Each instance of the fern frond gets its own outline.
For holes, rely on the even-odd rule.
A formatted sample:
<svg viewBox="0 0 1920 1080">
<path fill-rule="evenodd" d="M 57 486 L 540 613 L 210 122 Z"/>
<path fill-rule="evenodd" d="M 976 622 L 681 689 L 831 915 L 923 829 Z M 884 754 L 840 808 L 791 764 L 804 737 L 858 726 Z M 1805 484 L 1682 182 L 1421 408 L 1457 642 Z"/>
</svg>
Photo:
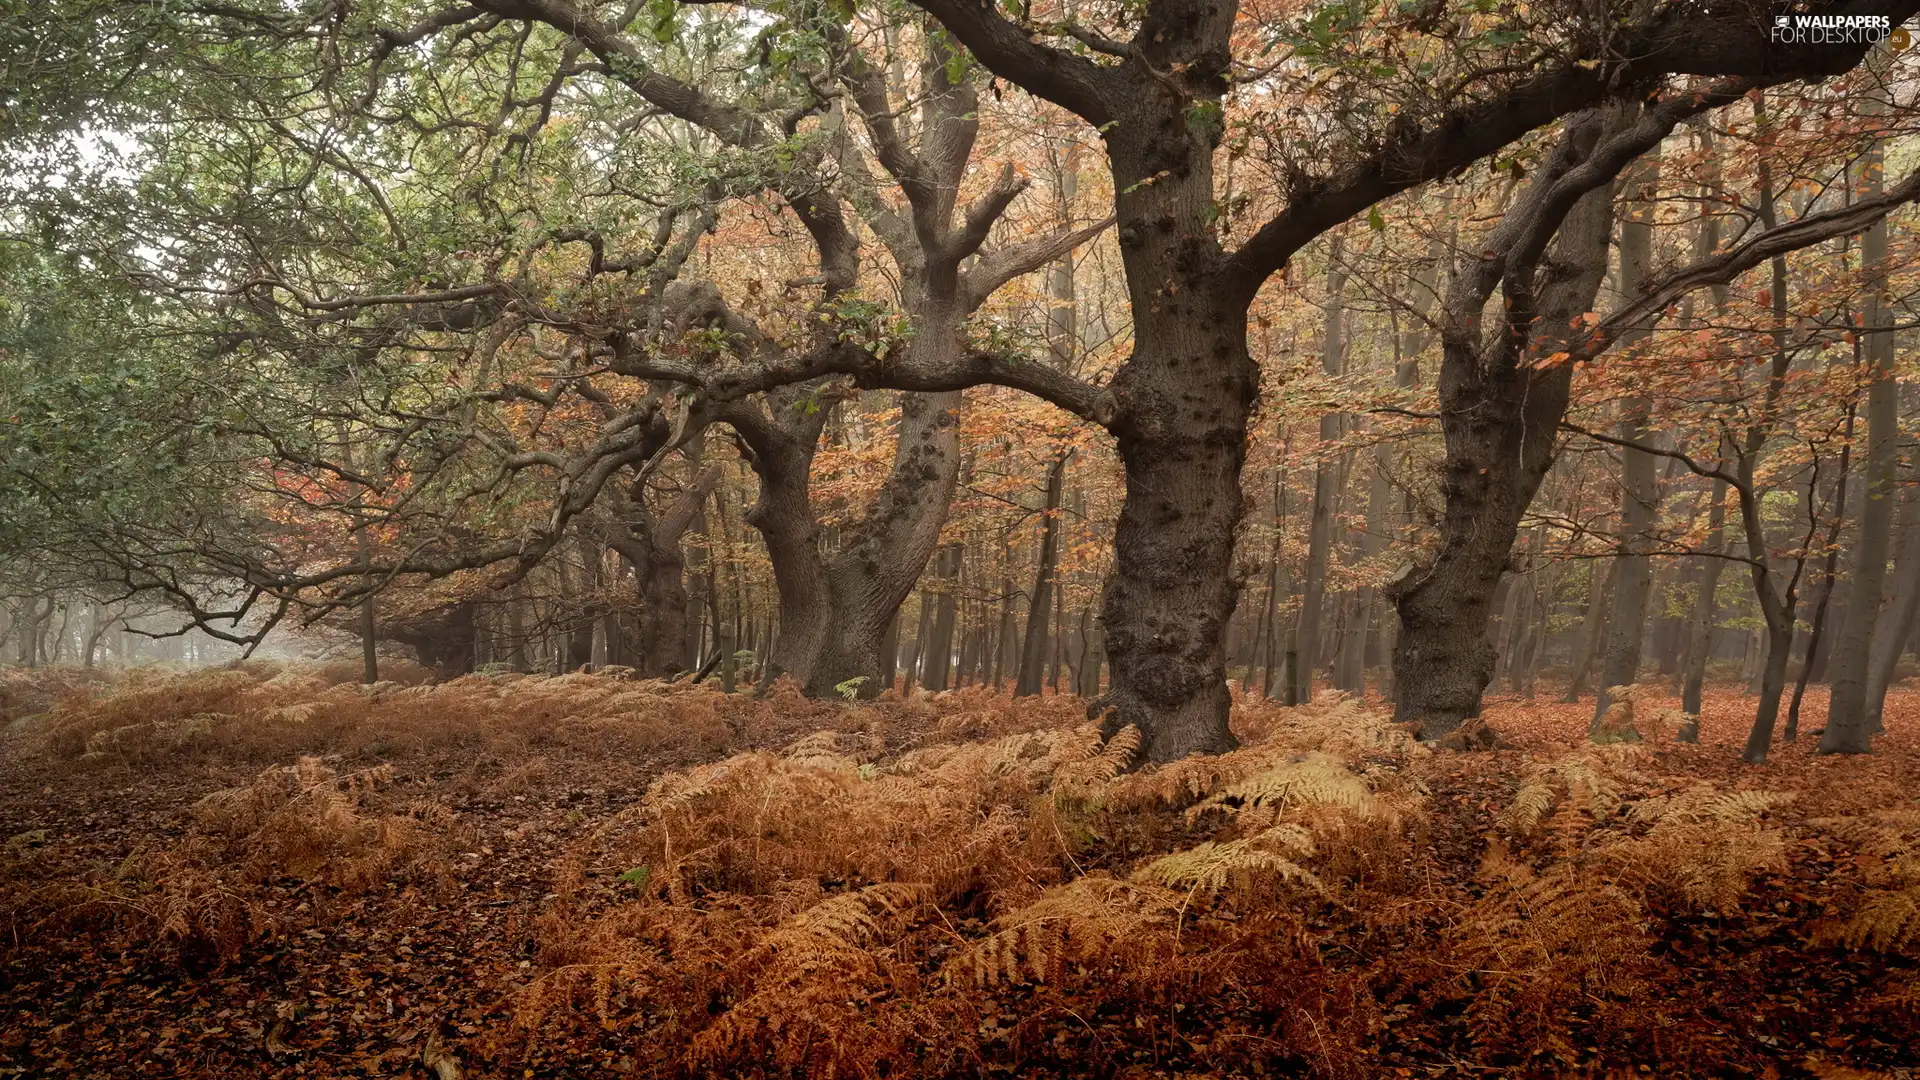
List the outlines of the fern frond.
<svg viewBox="0 0 1920 1080">
<path fill-rule="evenodd" d="M 1858 910 L 1842 924 L 1822 936 L 1823 941 L 1849 949 L 1904 954 L 1913 946 L 1920 945 L 1920 886 L 1894 890 L 1874 890 L 1869 892 Z"/>
<path fill-rule="evenodd" d="M 1096 754 L 1058 766 L 1054 774 L 1053 791 L 1058 797 L 1077 798 L 1090 797 L 1100 788 L 1122 774 L 1132 765 L 1142 742 L 1142 734 L 1136 726 L 1128 725 L 1105 742 Z"/>
<path fill-rule="evenodd" d="M 1037 901 L 995 920 L 992 933 L 949 960 L 941 971 L 946 982 L 985 987 L 1029 981 L 1042 983 L 1059 982 L 1072 966 L 1091 967 L 1110 962 L 1148 962 L 1170 945 L 1175 918 L 1185 899 L 1180 894 L 1145 883 L 1124 881 L 1099 874 L 1091 874 L 1046 891 Z"/>
<path fill-rule="evenodd" d="M 1322 894 L 1327 890 L 1319 878 L 1293 860 L 1313 855 L 1315 847 L 1311 833 L 1299 825 L 1283 824 L 1246 838 L 1222 842 L 1211 841 L 1159 858 L 1136 870 L 1132 876 L 1135 881 L 1185 889 L 1189 892 L 1217 896 L 1233 882 L 1246 882 L 1261 877 L 1277 878 L 1281 883 L 1298 884 Z"/>
<path fill-rule="evenodd" d="M 1512 801 L 1501 813 L 1499 819 L 1501 825 L 1509 831 L 1519 834 L 1529 833 L 1537 829 L 1552 807 L 1556 797 L 1556 789 L 1552 783 L 1544 779 L 1536 779 L 1523 784 Z"/>
<path fill-rule="evenodd" d="M 1727 824 L 1752 824 L 1773 809 L 1794 800 L 1794 793 L 1753 790 L 1744 790 L 1723 794 L 1707 801 L 1701 809 L 1706 816 Z"/>
<path fill-rule="evenodd" d="M 861 953 L 897 925 L 907 920 L 931 895 L 925 884 L 881 883 L 826 899 L 787 919 L 763 939 L 751 963 L 777 958 L 781 964 L 819 964 Z"/>
<path fill-rule="evenodd" d="M 1240 811 L 1251 808 L 1268 808 L 1276 815 L 1291 806 L 1330 805 L 1344 808 L 1363 818 L 1373 817 L 1381 808 L 1364 780 L 1350 771 L 1337 759 L 1317 752 L 1304 755 L 1231 784 L 1189 810 L 1189 819 L 1194 820 L 1208 812 L 1221 809 Z"/>
</svg>

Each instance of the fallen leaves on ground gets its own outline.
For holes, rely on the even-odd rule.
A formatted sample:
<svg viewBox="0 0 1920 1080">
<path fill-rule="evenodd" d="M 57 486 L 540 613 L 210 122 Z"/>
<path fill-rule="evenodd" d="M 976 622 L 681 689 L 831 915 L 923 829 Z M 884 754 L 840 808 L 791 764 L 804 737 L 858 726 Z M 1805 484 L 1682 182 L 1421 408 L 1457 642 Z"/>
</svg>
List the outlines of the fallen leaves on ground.
<svg viewBox="0 0 1920 1080">
<path fill-rule="evenodd" d="M 1920 1063 L 1908 1031 L 1920 1012 L 1910 939 L 1872 922 L 1920 883 L 1920 801 L 1910 782 L 1920 741 L 1920 692 L 1895 691 L 1873 757 L 1820 758 L 1807 737 L 1756 768 L 1737 761 L 1751 699 L 1728 689 L 1709 694 L 1698 745 L 1587 746 L 1591 704 L 1491 699 L 1486 716 L 1506 745 L 1485 753 L 1435 753 L 1412 743 L 1376 709 L 1330 697 L 1296 710 L 1239 702 L 1237 753 L 1129 773 L 1124 742 L 1101 745 L 1072 698 L 1010 700 L 979 690 L 853 705 L 807 701 L 783 686 L 764 699 L 605 676 L 468 678 L 436 687 L 358 687 L 259 666 L 62 684 L 62 703 L 11 725 L 0 770 L 1 1076 L 428 1076 L 456 1065 L 468 1076 L 789 1075 L 1895 1075 Z M 1801 727 L 1824 722 L 1816 695 Z"/>
</svg>

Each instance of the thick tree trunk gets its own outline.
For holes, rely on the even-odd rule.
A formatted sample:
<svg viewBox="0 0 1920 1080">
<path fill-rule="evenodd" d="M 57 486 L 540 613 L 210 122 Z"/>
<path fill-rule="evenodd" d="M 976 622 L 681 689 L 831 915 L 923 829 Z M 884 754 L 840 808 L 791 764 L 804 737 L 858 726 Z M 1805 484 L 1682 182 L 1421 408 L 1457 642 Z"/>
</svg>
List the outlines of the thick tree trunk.
<svg viewBox="0 0 1920 1080">
<path fill-rule="evenodd" d="M 1479 320 L 1493 283 L 1486 278 L 1461 278 L 1450 295 L 1444 360 L 1437 388 L 1446 453 L 1442 470 L 1443 512 L 1438 549 L 1412 566 L 1389 586 L 1402 624 L 1394 655 L 1397 719 L 1414 724 L 1422 739 L 1448 740 L 1481 711 L 1482 694 L 1492 677 L 1496 659 L 1487 635 L 1491 604 L 1524 514 L 1554 458 L 1557 434 L 1571 393 L 1571 364 L 1528 363 L 1535 352 L 1544 359 L 1591 305 L 1606 270 L 1614 185 L 1608 181 L 1588 191 L 1567 211 L 1539 274 L 1538 338 L 1523 349 L 1510 337 L 1496 332 L 1483 340 Z M 1572 122 L 1552 161 L 1536 170 L 1528 200 L 1593 150 L 1608 123 L 1595 114 Z M 1470 741 L 1484 743 L 1489 735 L 1476 730 Z"/>
<path fill-rule="evenodd" d="M 824 409 L 812 413 L 775 402 L 776 412 L 800 415 L 798 424 L 777 424 L 756 406 L 734 405 L 719 417 L 739 431 L 752 453 L 751 464 L 760 479 L 759 498 L 746 515 L 767 546 L 779 601 L 779 624 L 763 681 L 789 674 L 811 696 L 875 696 L 885 688 L 881 646 L 901 604 L 911 592 L 937 542 L 959 474 L 958 421 L 960 393 L 900 394 L 901 414 L 893 469 L 868 515 L 850 529 L 838 553 L 824 555 L 807 487 Z M 916 655 L 925 655 L 926 635 L 916 638 Z M 908 685 L 918 676 L 909 669 Z"/>
<path fill-rule="evenodd" d="M 641 613 L 636 649 L 639 669 L 643 675 L 671 678 L 689 669 L 695 662 L 689 658 L 696 644 L 690 632 L 695 624 L 689 617 L 689 597 L 685 582 L 686 560 L 676 543 L 670 550 L 654 549 L 643 573 L 638 575 L 636 582 Z"/>
<path fill-rule="evenodd" d="M 832 606 L 826 634 L 803 683 L 810 695 L 823 696 L 858 678 L 862 697 L 879 693 L 879 647 L 887 625 L 912 590 L 936 546 L 960 474 L 959 413 L 963 405 L 961 393 L 902 394 L 899 440 L 894 467 L 868 519 L 860 523 L 856 541 L 834 556 L 826 571 Z"/>
<path fill-rule="evenodd" d="M 1119 375 L 1134 422 L 1122 427 L 1117 441 L 1127 480 L 1127 496 L 1115 532 L 1115 570 L 1105 590 L 1103 616 L 1113 680 L 1101 702 L 1111 708 L 1107 731 L 1132 723 L 1143 729 L 1145 755 L 1155 762 L 1232 749 L 1222 637 L 1236 601 L 1231 577 L 1234 538 L 1242 513 L 1240 475 L 1257 372 L 1246 349 L 1243 318 L 1231 311 L 1206 311 L 1200 304 L 1206 290 L 1190 285 L 1158 300 L 1169 317 L 1136 327 L 1136 356 Z M 1150 298 L 1135 297 L 1136 312 Z"/>
<path fill-rule="evenodd" d="M 704 582 L 700 597 L 691 598 L 686 582 L 688 562 L 681 540 L 702 516 L 705 500 L 720 481 L 717 467 L 704 467 L 657 513 L 646 505 L 647 492 L 635 489 L 618 501 L 616 514 L 602 523 L 604 541 L 622 555 L 633 568 L 639 618 L 634 637 L 632 663 L 644 676 L 670 678 L 698 666 L 694 653 L 700 644 L 694 635 L 698 615 L 712 606 L 712 582 Z"/>
<path fill-rule="evenodd" d="M 449 679 L 472 671 L 476 653 L 476 637 L 475 604 L 471 601 L 462 601 L 405 621 L 388 619 L 380 629 L 386 639 L 411 647 L 419 663 L 434 670 L 437 679 Z"/>
</svg>

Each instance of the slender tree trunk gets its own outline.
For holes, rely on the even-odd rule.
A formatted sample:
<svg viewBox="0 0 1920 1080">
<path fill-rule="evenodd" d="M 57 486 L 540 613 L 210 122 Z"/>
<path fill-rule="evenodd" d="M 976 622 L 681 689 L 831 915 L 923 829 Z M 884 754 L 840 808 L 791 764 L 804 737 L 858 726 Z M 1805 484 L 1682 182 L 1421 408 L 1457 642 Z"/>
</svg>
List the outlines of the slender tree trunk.
<svg viewBox="0 0 1920 1080">
<path fill-rule="evenodd" d="M 1024 640 L 1014 696 L 1037 696 L 1043 689 L 1059 550 L 1059 520 L 1069 451 L 1058 455 L 1049 466 L 1046 480 L 1043 522 L 1033 589 L 1030 593 Z"/>
<path fill-rule="evenodd" d="M 1814 671 L 1814 660 L 1823 642 L 1828 611 L 1834 591 L 1839 554 L 1838 537 L 1846 512 L 1850 446 L 1844 443 L 1839 458 L 1839 468 L 1832 497 L 1832 515 L 1825 540 L 1826 554 L 1820 594 L 1814 608 L 1800 671 L 1796 680 L 1783 733 L 1783 742 L 1797 742 L 1800 710 L 1806 688 Z M 1854 422 L 1854 410 L 1849 406 L 1846 422 L 1846 436 L 1850 443 Z M 1814 501 L 1809 498 L 1809 508 Z"/>
<path fill-rule="evenodd" d="M 97 605 L 90 605 L 89 624 L 83 660 L 83 667 L 90 670 L 95 666 L 95 653 L 114 623 L 111 618 L 101 619 L 101 613 Z M 0 641 L 4 641 L 4 634 L 0 631 Z"/>
<path fill-rule="evenodd" d="M 518 672 L 526 672 L 530 665 L 525 624 L 525 581 L 516 584 L 506 600 L 507 630 L 507 662 L 511 669 Z"/>
<path fill-rule="evenodd" d="M 1313 668 L 1320 654 L 1326 578 L 1331 548 L 1333 503 L 1337 495 L 1338 481 L 1336 470 L 1323 459 L 1329 445 L 1341 437 L 1341 415 L 1328 411 L 1319 420 L 1320 460 L 1315 467 L 1315 481 L 1302 605 L 1297 619 L 1298 639 L 1308 658 L 1294 674 L 1299 681 L 1295 699 L 1305 701 L 1312 698 Z M 1329 242 L 1325 309 L 1321 360 L 1324 373 L 1331 377 L 1342 373 L 1344 351 L 1344 318 L 1343 295 L 1346 278 L 1341 241 L 1337 235 Z"/>
<path fill-rule="evenodd" d="M 1497 587 L 1491 606 L 1499 611 L 1497 621 L 1490 629 L 1494 636 L 1495 658 L 1494 683 L 1509 673 L 1520 638 L 1520 620 L 1525 589 L 1519 574 L 1507 573 Z"/>
<path fill-rule="evenodd" d="M 1725 543 L 1725 499 L 1727 486 L 1725 480 L 1714 480 L 1710 499 L 1708 532 L 1688 628 L 1689 642 L 1688 657 L 1682 691 L 1682 712 L 1696 716 L 1701 714 L 1705 673 L 1710 656 L 1716 620 L 1718 582 L 1726 561 L 1721 556 Z M 1721 468 L 1726 468 L 1723 456 Z"/>
<path fill-rule="evenodd" d="M 952 651 L 957 613 L 957 590 L 962 550 L 958 545 L 950 545 L 939 552 L 935 560 L 937 588 L 935 604 L 936 610 L 923 665 L 922 685 L 929 691 L 937 692 L 949 689 L 952 663 Z"/>
<path fill-rule="evenodd" d="M 1049 639 L 1047 687 L 1054 694 L 1061 693 L 1061 673 L 1066 651 L 1066 625 L 1063 587 L 1056 581 L 1053 591 L 1053 632 Z"/>
<path fill-rule="evenodd" d="M 1099 696 L 1104 655 L 1104 645 L 1098 621 L 1090 607 L 1082 609 L 1080 619 L 1082 650 L 1082 658 L 1079 671 L 1079 695 L 1090 700 Z"/>
<path fill-rule="evenodd" d="M 893 688 L 898 674 L 898 666 L 900 615 L 897 609 L 889 621 L 881 642 L 879 676 L 882 691 Z"/>
<path fill-rule="evenodd" d="M 1621 535 L 1623 552 L 1619 560 L 1607 647 L 1596 695 L 1593 728 L 1596 732 L 1611 702 L 1612 689 L 1637 683 L 1654 568 L 1649 553 L 1657 544 L 1658 478 L 1654 454 L 1632 447 L 1622 447 L 1621 452 Z M 1631 179 L 1623 182 L 1626 213 L 1619 227 L 1619 289 L 1624 296 L 1637 296 L 1648 277 L 1652 255 L 1654 195 L 1658 180 L 1659 158 L 1652 153 L 1642 158 Z M 1651 398 L 1637 393 L 1622 400 L 1619 438 L 1640 445 L 1650 436 Z M 1631 349 L 1647 335 L 1637 329 L 1621 336 L 1619 348 Z"/>
<path fill-rule="evenodd" d="M 1391 491 L 1388 481 L 1389 450 L 1383 445 L 1372 454 L 1365 528 L 1360 540 L 1360 555 L 1370 566 L 1378 561 L 1384 551 L 1391 528 Z M 1356 607 L 1360 614 L 1356 654 L 1349 660 L 1350 668 L 1345 677 L 1346 686 L 1358 694 L 1365 695 L 1366 671 L 1377 647 L 1378 631 L 1381 620 L 1376 589 L 1371 585 L 1363 585 L 1357 590 Z"/>
<path fill-rule="evenodd" d="M 906 668 L 905 692 L 909 694 L 919 682 L 924 663 L 933 607 L 924 591 L 920 597 L 918 622 L 914 641 L 909 650 L 909 658 Z"/>
<path fill-rule="evenodd" d="M 1756 714 L 1742 758 L 1750 763 L 1762 763 L 1768 758 L 1794 633 L 1800 559 L 1793 575 L 1777 591 L 1758 498 L 1753 487 L 1758 464 L 1778 412 L 1792 360 L 1789 344 L 1789 282 L 1787 261 L 1783 254 L 1769 259 L 1773 355 L 1767 375 L 1759 417 L 1748 427 L 1738 466 L 1740 508 L 1755 595 L 1765 620 L 1766 653 L 1756 677 Z M 1770 164 L 1764 156 L 1757 167 L 1760 190 L 1758 211 L 1764 227 L 1777 227 L 1777 194 L 1774 189 Z M 1754 101 L 1756 128 L 1768 126 L 1765 93 Z"/>
<path fill-rule="evenodd" d="M 1891 597 L 1876 629 L 1867 693 L 1870 727 L 1876 733 L 1882 729 L 1881 714 L 1887 689 L 1894 680 L 1899 658 L 1911 634 L 1920 605 L 1920 496 L 1911 484 L 1905 490 L 1901 506 L 1899 528 L 1900 548 L 1895 558 Z"/>
<path fill-rule="evenodd" d="M 1290 671 L 1279 671 L 1286 655 L 1280 643 L 1283 632 L 1280 628 L 1280 597 L 1283 592 L 1291 593 L 1290 577 L 1285 572 L 1283 541 L 1284 537 L 1286 489 L 1283 470 L 1276 468 L 1274 472 L 1274 493 L 1272 511 L 1273 537 L 1266 619 L 1269 629 L 1266 645 L 1265 663 L 1266 667 L 1262 694 L 1269 700 L 1276 698 L 1276 688 L 1285 685 L 1284 697 L 1292 698 L 1292 683 L 1277 681 L 1277 676 L 1290 679 Z M 1292 638 L 1290 629 L 1284 633 L 1290 642 Z"/>
<path fill-rule="evenodd" d="M 1589 567 L 1590 581 L 1588 602 L 1581 628 L 1573 644 L 1570 659 L 1572 666 L 1567 689 L 1562 701 L 1566 703 L 1578 702 L 1585 693 L 1600 649 L 1605 642 L 1610 604 L 1614 591 L 1611 586 L 1617 570 L 1617 560 L 1607 559 L 1604 568 L 1597 563 Z"/>
<path fill-rule="evenodd" d="M 1791 622 L 1784 627 L 1769 626 L 1765 632 L 1766 648 L 1759 683 L 1759 700 L 1756 706 L 1756 719 L 1743 752 L 1743 759 L 1753 763 L 1764 762 L 1770 749 L 1772 733 L 1783 695 L 1793 634 Z"/>
<path fill-rule="evenodd" d="M 992 687 L 996 692 L 1001 689 L 1005 675 L 1009 670 L 1018 671 L 1018 656 L 1012 652 L 1016 638 L 1017 618 L 1013 604 L 1015 585 L 1011 576 L 1003 576 L 1001 590 L 1000 621 L 992 668 Z"/>
<path fill-rule="evenodd" d="M 1527 680 L 1528 659 L 1532 649 L 1532 642 L 1545 628 L 1537 626 L 1533 616 L 1539 590 L 1540 556 L 1544 541 L 1544 530 L 1537 526 L 1529 530 L 1525 561 L 1514 587 L 1510 612 L 1502 621 L 1510 625 L 1506 653 L 1502 661 L 1510 692 L 1519 694 Z"/>
<path fill-rule="evenodd" d="M 1872 727 L 1868 688 L 1876 625 L 1881 615 L 1895 501 L 1899 449 L 1898 391 L 1891 299 L 1888 295 L 1888 226 L 1884 217 L 1867 231 L 1861 244 L 1866 290 L 1864 343 L 1867 363 L 1867 450 L 1863 481 L 1864 494 L 1852 590 L 1836 645 L 1828 721 L 1819 748 L 1822 753 L 1869 753 Z M 1877 196 L 1883 189 L 1883 152 L 1878 141 L 1862 163 L 1867 197 Z M 1882 105 L 1870 91 L 1869 107 Z"/>
<path fill-rule="evenodd" d="M 1535 699 L 1538 675 L 1546 649 L 1551 627 L 1551 618 L 1555 604 L 1555 591 L 1560 577 L 1557 569 L 1540 572 L 1549 574 L 1536 590 L 1535 630 L 1531 636 L 1528 654 L 1522 674 L 1520 692 L 1526 700 Z"/>
</svg>

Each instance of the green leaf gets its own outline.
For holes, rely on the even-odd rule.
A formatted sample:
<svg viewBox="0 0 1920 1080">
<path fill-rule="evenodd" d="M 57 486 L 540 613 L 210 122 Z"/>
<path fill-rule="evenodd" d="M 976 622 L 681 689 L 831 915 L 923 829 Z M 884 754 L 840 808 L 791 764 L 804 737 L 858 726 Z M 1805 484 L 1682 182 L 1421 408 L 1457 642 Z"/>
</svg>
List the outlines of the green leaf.
<svg viewBox="0 0 1920 1080">
<path fill-rule="evenodd" d="M 630 869 L 618 875 L 616 880 L 644 889 L 650 878 L 651 871 L 649 866 L 642 865 Z"/>
<path fill-rule="evenodd" d="M 1378 207 L 1374 206 L 1369 209 L 1367 221 L 1370 228 L 1375 231 L 1384 231 L 1385 227 L 1385 222 Z"/>
<path fill-rule="evenodd" d="M 649 0 L 647 9 L 650 16 L 650 27 L 653 37 L 661 44 L 666 44 L 674 38 L 679 4 L 674 0 Z"/>
</svg>

